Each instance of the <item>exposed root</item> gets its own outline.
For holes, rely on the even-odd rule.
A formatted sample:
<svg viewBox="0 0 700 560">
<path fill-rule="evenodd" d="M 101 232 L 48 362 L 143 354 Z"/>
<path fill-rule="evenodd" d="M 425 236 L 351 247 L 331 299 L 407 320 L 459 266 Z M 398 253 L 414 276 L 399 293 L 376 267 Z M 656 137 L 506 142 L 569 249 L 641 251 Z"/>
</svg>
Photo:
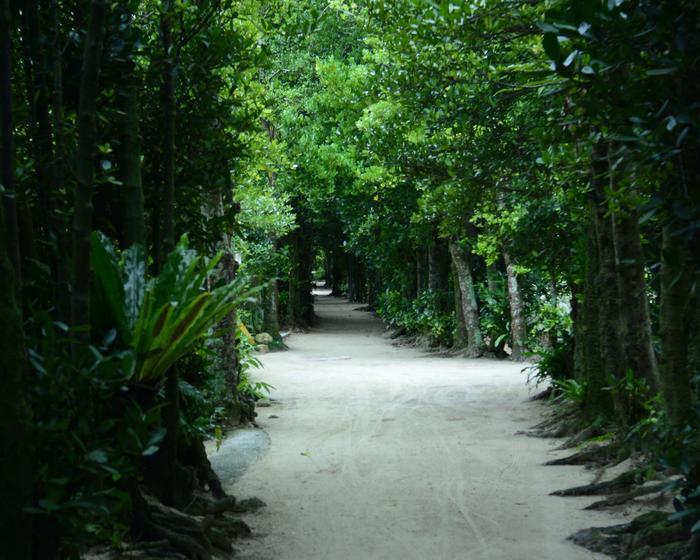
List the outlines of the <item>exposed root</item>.
<svg viewBox="0 0 700 560">
<path fill-rule="evenodd" d="M 638 481 L 639 471 L 629 471 L 624 473 L 609 481 L 599 482 L 595 483 L 552 492 L 550 495 L 559 496 L 584 496 L 613 494 L 621 492 L 634 485 Z"/>
<path fill-rule="evenodd" d="M 565 417 L 563 418 L 557 418 L 553 420 L 549 420 L 537 426 L 530 430 L 522 432 L 517 432 L 529 436 L 530 437 L 545 438 L 561 438 L 571 435 L 576 429 L 578 422 L 575 418 Z"/>
<path fill-rule="evenodd" d="M 196 560 L 210 560 L 221 555 L 229 557 L 234 553 L 232 543 L 236 539 L 250 535 L 250 529 L 247 524 L 231 514 L 252 511 L 265 505 L 255 498 L 239 502 L 229 495 L 217 500 L 200 491 L 196 492 L 186 512 L 164 505 L 155 497 L 140 490 L 134 494 L 135 514 L 135 527 L 134 536 L 139 541 L 115 558 L 135 558 L 142 560 L 149 558 L 166 558 Z"/>
<path fill-rule="evenodd" d="M 664 499 L 667 486 L 667 482 L 663 482 L 646 486 L 642 486 L 623 493 L 614 494 L 602 500 L 597 501 L 584 508 L 586 510 L 600 510 L 615 507 L 629 503 L 640 497 L 649 495 L 659 492 L 659 499 Z"/>
<path fill-rule="evenodd" d="M 612 556 L 618 560 L 641 560 L 651 558 L 659 560 L 691 560 L 691 545 L 688 532 L 678 523 L 670 523 L 666 512 L 655 511 L 641 515 L 629 523 L 610 527 L 586 529 L 578 532 L 569 537 L 573 542 L 594 552 L 602 553 Z"/>
<path fill-rule="evenodd" d="M 594 426 L 588 426 L 582 430 L 581 430 L 572 436 L 559 447 L 560 450 L 573 448 L 582 443 L 598 435 L 600 431 L 598 427 Z"/>
<path fill-rule="evenodd" d="M 616 457 L 616 452 L 620 450 L 616 446 L 610 445 L 594 446 L 566 457 L 545 462 L 544 465 L 550 466 L 573 465 L 602 466 L 610 464 Z"/>
<path fill-rule="evenodd" d="M 265 502 L 255 497 L 243 500 L 242 500 L 237 503 L 235 509 L 231 511 L 235 513 L 247 513 L 254 512 L 266 506 Z"/>
<path fill-rule="evenodd" d="M 547 400 L 552 395 L 553 389 L 552 387 L 548 387 L 548 388 L 535 394 L 531 396 L 528 400 L 533 401 L 540 401 Z"/>
</svg>

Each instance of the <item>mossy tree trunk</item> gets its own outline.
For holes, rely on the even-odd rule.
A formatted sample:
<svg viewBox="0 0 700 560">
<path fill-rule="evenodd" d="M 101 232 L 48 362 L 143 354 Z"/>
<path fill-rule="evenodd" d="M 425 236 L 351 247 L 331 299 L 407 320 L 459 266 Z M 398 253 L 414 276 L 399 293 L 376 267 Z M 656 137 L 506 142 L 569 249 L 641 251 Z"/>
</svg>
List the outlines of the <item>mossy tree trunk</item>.
<svg viewBox="0 0 700 560">
<path fill-rule="evenodd" d="M 454 261 L 451 261 L 451 270 L 453 282 L 454 308 L 456 323 L 454 335 L 454 347 L 460 349 L 466 348 L 468 341 L 467 329 L 463 313 L 461 291 L 459 284 L 458 273 Z"/>
<path fill-rule="evenodd" d="M 575 354 L 574 373 L 577 378 L 587 383 L 584 414 L 588 420 L 594 420 L 601 414 L 611 409 L 610 392 L 603 389 L 608 386 L 601 354 L 601 341 L 599 325 L 600 317 L 598 290 L 599 260 L 598 243 L 595 228 L 594 211 L 591 207 L 586 239 L 586 252 L 584 278 L 581 303 L 577 309 L 575 328 Z"/>
<path fill-rule="evenodd" d="M 513 360 L 520 361 L 524 359 L 527 332 L 526 328 L 524 304 L 514 262 L 508 252 L 504 251 L 503 256 L 506 267 L 507 281 L 507 289 L 511 321 L 510 322 L 510 331 L 512 352 L 511 356 Z"/>
<path fill-rule="evenodd" d="M 598 300 L 600 351 L 605 373 L 618 380 L 625 376 L 628 368 L 628 362 L 625 344 L 626 326 L 622 318 L 621 301 L 617 266 L 614 215 L 608 207 L 606 188 L 610 180 L 609 145 L 600 141 L 594 148 L 592 166 L 591 189 L 589 193 L 590 206 L 594 217 L 598 257 L 598 274 L 596 280 L 596 287 Z M 615 412 L 619 422 L 624 425 L 630 420 L 626 399 L 616 398 L 614 404 Z"/>
<path fill-rule="evenodd" d="M 456 240 L 451 239 L 449 243 L 450 252 L 455 269 L 461 295 L 462 313 L 467 333 L 467 343 L 465 352 L 467 356 L 474 357 L 480 356 L 484 353 L 485 347 L 479 321 L 479 311 L 470 262 L 470 254 L 468 250 L 462 248 Z"/>
<path fill-rule="evenodd" d="M 625 326 L 625 344 L 628 363 L 634 374 L 646 380 L 652 389 L 658 387 L 659 383 L 656 360 L 652 345 L 652 335 L 645 272 L 645 259 L 642 247 L 637 212 L 628 208 L 616 216 L 615 229 L 615 236 L 618 267 L 618 286 L 621 302 L 620 309 Z"/>
</svg>

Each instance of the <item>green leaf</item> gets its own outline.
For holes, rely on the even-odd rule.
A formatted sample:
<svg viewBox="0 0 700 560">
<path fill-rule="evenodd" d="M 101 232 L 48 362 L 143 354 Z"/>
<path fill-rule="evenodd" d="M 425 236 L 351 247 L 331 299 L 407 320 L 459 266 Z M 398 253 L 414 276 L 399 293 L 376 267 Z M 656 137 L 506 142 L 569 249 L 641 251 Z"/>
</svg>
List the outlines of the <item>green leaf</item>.
<svg viewBox="0 0 700 560">
<path fill-rule="evenodd" d="M 94 450 L 87 454 L 86 453 L 85 460 L 88 461 L 102 464 L 107 462 L 108 457 L 105 451 L 97 449 L 99 450 Z"/>
</svg>

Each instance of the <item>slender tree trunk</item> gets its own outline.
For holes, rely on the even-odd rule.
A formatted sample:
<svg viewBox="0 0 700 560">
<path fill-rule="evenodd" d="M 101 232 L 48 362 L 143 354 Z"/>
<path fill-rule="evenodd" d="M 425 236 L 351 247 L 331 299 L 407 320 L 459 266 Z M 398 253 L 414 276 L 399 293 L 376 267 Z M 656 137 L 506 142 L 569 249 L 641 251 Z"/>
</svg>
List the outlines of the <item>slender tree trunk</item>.
<svg viewBox="0 0 700 560">
<path fill-rule="evenodd" d="M 367 273 L 367 295 L 366 299 L 369 307 L 372 310 L 376 309 L 378 301 L 378 294 L 380 282 L 378 272 L 375 268 L 366 267 Z"/>
<path fill-rule="evenodd" d="M 512 352 L 511 356 L 513 360 L 520 361 L 524 359 L 524 355 L 526 342 L 526 328 L 524 308 L 524 304 L 514 264 L 508 252 L 504 251 L 503 256 L 506 267 L 508 293 L 511 321 L 510 328 Z"/>
<path fill-rule="evenodd" d="M 300 234 L 297 228 L 289 234 L 290 259 L 292 264 L 289 276 L 288 289 L 287 314 L 287 319 L 291 327 L 304 327 L 302 318 L 301 289 L 300 281 L 301 277 L 301 263 Z"/>
<path fill-rule="evenodd" d="M 444 239 L 435 238 L 433 245 L 428 250 L 428 260 L 429 264 L 428 281 L 428 289 L 433 292 L 442 291 L 446 291 L 448 282 L 450 266 L 449 255 Z"/>
<path fill-rule="evenodd" d="M 163 12 L 161 18 L 161 37 L 163 53 L 162 88 L 164 128 L 163 133 L 163 179 L 161 197 L 160 220 L 160 246 L 161 250 L 160 259 L 161 263 L 165 261 L 167 254 L 175 247 L 174 220 L 175 159 L 175 120 L 176 116 L 175 95 L 175 67 L 172 36 L 172 5 L 171 0 L 165 0 L 163 4 Z"/>
<path fill-rule="evenodd" d="M 72 327 L 81 329 L 75 332 L 77 337 L 84 342 L 89 342 L 90 338 L 89 324 L 90 318 L 89 300 L 90 296 L 90 239 L 92 227 L 92 205 L 94 156 L 96 144 L 96 106 L 104 30 L 108 7 L 105 0 L 92 0 L 87 35 L 86 34 L 81 75 L 78 120 L 77 181 L 74 198 L 74 210 L 72 232 L 72 254 L 73 262 L 71 308 Z"/>
<path fill-rule="evenodd" d="M 450 251 L 457 275 L 458 285 L 461 292 L 462 312 L 467 332 L 467 336 L 468 340 L 466 350 L 466 354 L 471 357 L 477 357 L 482 355 L 485 349 L 482 333 L 480 327 L 478 306 L 470 264 L 468 251 L 462 249 L 455 240 L 450 240 L 449 245 Z"/>
<path fill-rule="evenodd" d="M 453 281 L 454 303 L 454 311 L 456 322 L 454 337 L 454 347 L 459 349 L 466 348 L 468 340 L 467 330 L 463 312 L 463 306 L 457 270 L 453 260 L 451 262 L 451 269 Z"/>
<path fill-rule="evenodd" d="M 238 314 L 234 309 L 221 321 L 220 326 L 223 333 L 221 358 L 224 365 L 225 374 L 232 391 L 235 391 L 240 381 L 240 375 L 237 343 L 238 321 Z M 237 214 L 240 210 L 240 206 L 233 201 L 233 184 L 227 160 L 221 163 L 224 171 L 224 192 L 218 191 L 212 194 L 213 209 L 214 215 L 223 216 L 225 212 L 225 204 L 234 209 Z M 232 237 L 229 232 L 223 232 L 220 243 L 223 256 L 220 265 L 221 274 L 225 282 L 230 283 L 234 281 L 238 272 L 238 264 L 235 257 Z"/>
<path fill-rule="evenodd" d="M 332 283 L 331 287 L 332 289 L 331 296 L 341 297 L 343 293 L 342 286 L 344 274 L 344 269 L 343 265 L 344 261 L 344 255 L 340 249 L 334 249 L 333 251 L 332 266 L 333 264 Z"/>
<path fill-rule="evenodd" d="M 268 287 L 265 291 L 265 295 L 263 315 L 263 330 L 274 337 L 278 337 L 280 332 L 279 315 L 279 294 L 277 280 L 273 278 L 269 282 Z M 277 241 L 273 239 L 271 253 L 274 254 L 277 250 Z"/>
<path fill-rule="evenodd" d="M 688 338 L 687 311 L 689 300 L 691 274 L 687 261 L 688 255 L 682 239 L 674 235 L 673 225 L 667 225 L 663 227 L 662 258 L 660 280 L 661 284 L 660 309 L 661 363 L 661 385 L 669 422 L 675 426 L 680 426 L 688 422 L 691 414 L 692 401 L 688 363 Z"/>
<path fill-rule="evenodd" d="M 29 81 L 27 85 L 28 100 L 32 116 L 32 137 L 36 176 L 37 202 L 41 219 L 42 225 L 46 232 L 45 239 L 50 239 L 54 234 L 52 227 L 54 220 L 52 209 L 53 194 L 50 189 L 51 183 L 51 170 L 53 157 L 52 146 L 51 120 L 49 114 L 49 104 L 50 96 L 47 75 L 48 66 L 44 49 L 42 48 L 39 9 L 39 0 L 26 0 L 23 10 L 23 33 L 26 44 L 25 51 L 26 55 L 25 64 Z"/>
<path fill-rule="evenodd" d="M 427 286 L 426 269 L 426 250 L 423 248 L 418 248 L 416 251 L 416 274 L 417 296 L 420 296 L 425 290 Z"/>
<path fill-rule="evenodd" d="M 32 556 L 32 524 L 30 515 L 24 509 L 32 505 L 33 481 L 33 454 L 31 424 L 31 410 L 27 401 L 26 358 L 22 318 L 16 295 L 21 293 L 21 286 L 16 284 L 19 279 L 11 261 L 18 258 L 18 237 L 15 231 L 9 236 L 5 221 L 17 224 L 16 207 L 12 204 L 5 204 L 0 216 L 0 368 L 3 378 L 3 386 L 0 395 L 0 540 L 4 554 L 9 558 L 20 560 L 30 560 Z M 1 142 L 0 175 L 4 189 L 11 194 L 14 190 L 14 147 L 12 121 L 11 20 L 9 0 L 2 0 L 0 4 L 0 136 Z"/>
<path fill-rule="evenodd" d="M 645 379 L 651 388 L 655 388 L 659 385 L 657 366 L 652 344 L 651 322 L 650 318 L 645 273 L 645 259 L 641 243 L 637 212 L 630 210 L 616 220 L 616 234 L 619 280 L 619 292 L 621 299 L 621 311 L 626 324 L 626 353 L 630 367 L 636 375 Z"/>
<path fill-rule="evenodd" d="M 53 79 L 51 98 L 51 109 L 53 120 L 54 154 L 52 170 L 52 194 L 53 198 L 52 217 L 56 248 L 55 252 L 57 259 L 54 268 L 55 292 L 54 300 L 57 306 L 58 317 L 68 323 L 70 316 L 70 270 L 68 265 L 70 251 L 65 221 L 61 216 L 65 213 L 66 207 L 64 200 L 66 155 L 63 98 L 62 48 L 59 21 L 58 0 L 50 0 L 50 14 L 52 31 L 51 50 L 51 59 Z"/>
<path fill-rule="evenodd" d="M 232 390 L 235 390 L 240 381 L 239 373 L 237 347 L 237 329 L 238 321 L 236 312 L 232 311 L 223 319 L 219 325 L 223 333 L 222 338 L 222 349 L 221 356 L 227 381 Z M 237 271 L 237 264 L 230 248 L 224 249 L 224 253 L 220 265 L 223 276 L 226 282 L 231 282 L 235 279 Z"/>
<path fill-rule="evenodd" d="M 123 155 L 122 172 L 124 213 L 124 239 L 126 248 L 137 243 L 145 248 L 146 240 L 145 215 L 141 168 L 140 139 L 137 92 L 137 84 L 129 84 L 122 97 L 123 105 Z"/>
<path fill-rule="evenodd" d="M 348 285 L 347 296 L 349 301 L 354 302 L 358 301 L 358 275 L 356 257 L 350 253 L 347 256 L 347 273 Z"/>
<path fill-rule="evenodd" d="M 13 133 L 12 90 L 12 59 L 11 16 L 9 0 L 1 0 L 0 8 L 2 12 L 0 16 L 0 115 L 2 131 L 1 181 L 4 192 L 2 196 L 6 242 L 2 248 L 9 259 L 9 266 L 3 270 L 3 275 L 12 272 L 14 278 L 11 284 L 14 290 L 12 301 L 21 308 L 21 278 L 20 232 L 18 218 L 15 185 L 15 153 Z"/>
<path fill-rule="evenodd" d="M 299 285 L 300 289 L 299 293 L 302 315 L 302 319 L 305 325 L 310 326 L 314 321 L 313 271 L 314 263 L 313 238 L 310 224 L 307 219 L 303 219 L 301 227 L 300 247 L 300 268 Z"/>
</svg>

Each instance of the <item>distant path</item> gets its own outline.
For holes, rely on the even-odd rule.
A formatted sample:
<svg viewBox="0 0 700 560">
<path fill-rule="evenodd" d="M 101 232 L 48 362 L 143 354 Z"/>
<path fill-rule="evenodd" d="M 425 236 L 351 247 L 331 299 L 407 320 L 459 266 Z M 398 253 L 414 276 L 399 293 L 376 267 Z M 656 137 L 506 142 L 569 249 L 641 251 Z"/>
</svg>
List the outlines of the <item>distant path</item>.
<svg viewBox="0 0 700 560">
<path fill-rule="evenodd" d="M 508 362 L 437 357 L 415 349 L 395 348 L 382 335 L 382 324 L 369 313 L 354 310 L 359 305 L 326 296 L 316 297 L 316 309 L 322 323 L 310 334 L 289 336 L 290 351 L 264 355 L 265 369 L 255 375 L 275 386 L 273 406 L 259 409 L 259 422 L 271 438 L 270 450 L 230 490 L 239 497 L 256 496 L 266 501 L 269 507 L 246 518 L 257 536 L 247 543 L 239 543 L 240 558 L 260 560 L 572 560 L 602 558 L 566 542 L 565 537 L 578 528 L 613 522 L 607 513 L 580 511 L 590 500 L 549 497 L 550 491 L 588 482 L 593 477 L 578 467 L 543 467 L 539 465 L 555 455 L 553 442 L 514 434 L 538 422 L 538 405 L 529 401 L 522 365 Z"/>
</svg>

